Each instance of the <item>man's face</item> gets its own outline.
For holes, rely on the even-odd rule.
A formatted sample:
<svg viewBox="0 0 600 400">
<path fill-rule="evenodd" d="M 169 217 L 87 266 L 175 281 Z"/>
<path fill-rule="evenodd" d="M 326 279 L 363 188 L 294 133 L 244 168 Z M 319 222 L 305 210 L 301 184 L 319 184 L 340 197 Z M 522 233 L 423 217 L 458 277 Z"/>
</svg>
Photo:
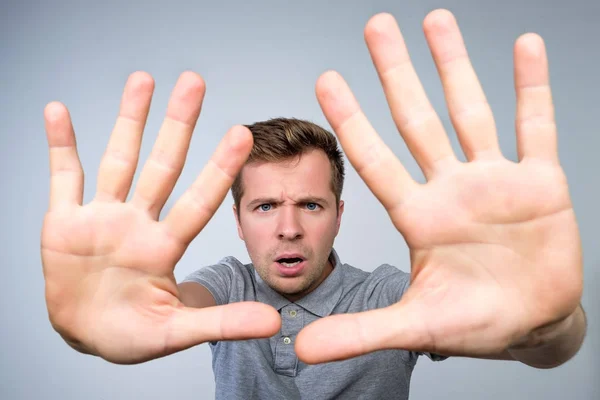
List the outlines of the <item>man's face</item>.
<svg viewBox="0 0 600 400">
<path fill-rule="evenodd" d="M 328 260 L 335 238 L 338 232 L 343 211 L 343 201 L 337 207 L 334 193 L 331 189 L 331 165 L 325 153 L 319 150 L 313 150 L 291 160 L 278 163 L 251 164 L 244 166 L 242 177 L 244 192 L 240 202 L 239 219 L 234 206 L 239 236 L 244 241 L 253 264 L 260 277 L 272 288 L 292 301 L 299 299 L 315 289 L 331 273 L 332 267 Z"/>
</svg>

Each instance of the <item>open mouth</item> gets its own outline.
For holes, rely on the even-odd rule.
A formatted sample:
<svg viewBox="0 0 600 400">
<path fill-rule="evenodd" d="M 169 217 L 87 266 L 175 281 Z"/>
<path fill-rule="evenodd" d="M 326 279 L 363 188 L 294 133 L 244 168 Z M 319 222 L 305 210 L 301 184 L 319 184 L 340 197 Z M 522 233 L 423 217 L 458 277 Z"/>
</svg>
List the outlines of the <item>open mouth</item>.
<svg viewBox="0 0 600 400">
<path fill-rule="evenodd" d="M 290 268 L 295 266 L 304 261 L 303 259 L 294 257 L 296 258 L 281 258 L 277 260 L 277 262 L 286 267 Z"/>
</svg>

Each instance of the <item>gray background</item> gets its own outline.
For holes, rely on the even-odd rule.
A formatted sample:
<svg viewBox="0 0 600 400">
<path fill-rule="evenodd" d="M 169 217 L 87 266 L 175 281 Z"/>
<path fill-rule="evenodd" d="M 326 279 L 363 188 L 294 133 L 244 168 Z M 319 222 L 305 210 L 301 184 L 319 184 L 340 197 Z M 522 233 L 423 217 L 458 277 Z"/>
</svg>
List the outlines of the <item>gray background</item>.
<svg viewBox="0 0 600 400">
<path fill-rule="evenodd" d="M 437 110 L 450 129 L 440 85 L 420 24 L 427 13 L 437 7 L 449 8 L 457 16 L 474 64 L 496 116 L 504 153 L 513 160 L 516 156 L 513 124 L 515 105 L 512 76 L 512 46 L 518 35 L 527 31 L 539 32 L 547 41 L 558 124 L 561 160 L 568 176 L 583 239 L 585 263 L 585 291 L 583 300 L 590 322 L 588 338 L 577 358 L 554 370 L 537 370 L 512 362 L 454 359 L 435 364 L 425 359 L 419 360 L 412 383 L 412 399 L 446 398 L 461 399 L 600 399 L 599 283 L 600 253 L 597 236 L 599 195 L 598 118 L 600 3 L 596 0 L 545 1 L 541 0 L 367 1 L 294 2 L 194 1 L 68 2 L 3 1 L 0 10 L 0 186 L 1 239 L 0 266 L 0 399 L 122 399 L 145 398 L 212 399 L 214 386 L 209 348 L 205 345 L 137 366 L 118 366 L 72 351 L 51 328 L 46 314 L 39 248 L 40 228 L 48 197 L 48 160 L 42 113 L 45 103 L 56 99 L 65 103 L 72 113 L 86 176 L 86 202 L 92 198 L 97 168 L 117 113 L 122 87 L 130 72 L 146 69 L 157 81 L 141 159 L 146 159 L 164 114 L 168 96 L 179 74 L 189 68 L 202 74 L 207 83 L 207 95 L 184 172 L 165 212 L 193 180 L 229 126 L 280 116 L 294 116 L 327 125 L 313 93 L 317 76 L 329 68 L 342 72 L 374 125 L 414 175 L 423 179 L 393 125 L 363 39 L 363 27 L 371 15 L 384 11 L 393 13 L 402 27 L 413 61 Z M 409 269 L 407 247 L 376 200 L 351 168 L 345 192 L 346 210 L 336 248 L 344 261 L 369 271 L 385 262 Z M 237 238 L 229 196 L 210 224 L 192 244 L 175 271 L 177 279 L 228 254 L 249 260 L 242 242 Z"/>
</svg>

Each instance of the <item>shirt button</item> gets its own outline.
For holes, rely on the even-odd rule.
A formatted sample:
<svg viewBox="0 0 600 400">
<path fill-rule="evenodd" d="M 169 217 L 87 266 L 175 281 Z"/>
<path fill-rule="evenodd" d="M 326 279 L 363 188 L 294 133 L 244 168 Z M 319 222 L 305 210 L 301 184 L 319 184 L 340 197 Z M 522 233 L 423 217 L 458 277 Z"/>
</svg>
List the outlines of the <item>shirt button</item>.
<svg viewBox="0 0 600 400">
<path fill-rule="evenodd" d="M 291 343 L 291 339 L 288 337 L 284 337 L 283 341 L 286 345 Z"/>
<path fill-rule="evenodd" d="M 292 317 L 296 317 L 297 313 L 297 311 L 295 310 L 291 310 L 289 313 L 290 316 Z"/>
</svg>

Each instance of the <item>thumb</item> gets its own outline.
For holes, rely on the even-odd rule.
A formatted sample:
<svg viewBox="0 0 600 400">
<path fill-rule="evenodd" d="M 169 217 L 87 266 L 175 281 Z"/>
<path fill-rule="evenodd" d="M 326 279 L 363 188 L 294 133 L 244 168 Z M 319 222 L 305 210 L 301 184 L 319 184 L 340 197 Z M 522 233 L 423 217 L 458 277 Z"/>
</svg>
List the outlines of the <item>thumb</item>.
<svg viewBox="0 0 600 400">
<path fill-rule="evenodd" d="M 302 330 L 298 335 L 295 346 L 296 353 L 303 362 L 310 364 L 341 360 L 384 349 L 395 349 L 416 350 L 428 347 L 426 325 L 416 318 L 416 314 L 411 306 L 399 303 L 385 308 L 358 313 L 330 316 L 314 322 Z"/>
<path fill-rule="evenodd" d="M 169 332 L 166 342 L 167 348 L 177 351 L 210 341 L 233 340 L 239 340 L 261 338 L 266 338 L 274 335 L 280 330 L 281 324 L 280 315 L 273 307 L 256 302 L 241 302 L 233 304 L 202 308 L 183 307 L 177 310 L 170 321 Z"/>
</svg>

